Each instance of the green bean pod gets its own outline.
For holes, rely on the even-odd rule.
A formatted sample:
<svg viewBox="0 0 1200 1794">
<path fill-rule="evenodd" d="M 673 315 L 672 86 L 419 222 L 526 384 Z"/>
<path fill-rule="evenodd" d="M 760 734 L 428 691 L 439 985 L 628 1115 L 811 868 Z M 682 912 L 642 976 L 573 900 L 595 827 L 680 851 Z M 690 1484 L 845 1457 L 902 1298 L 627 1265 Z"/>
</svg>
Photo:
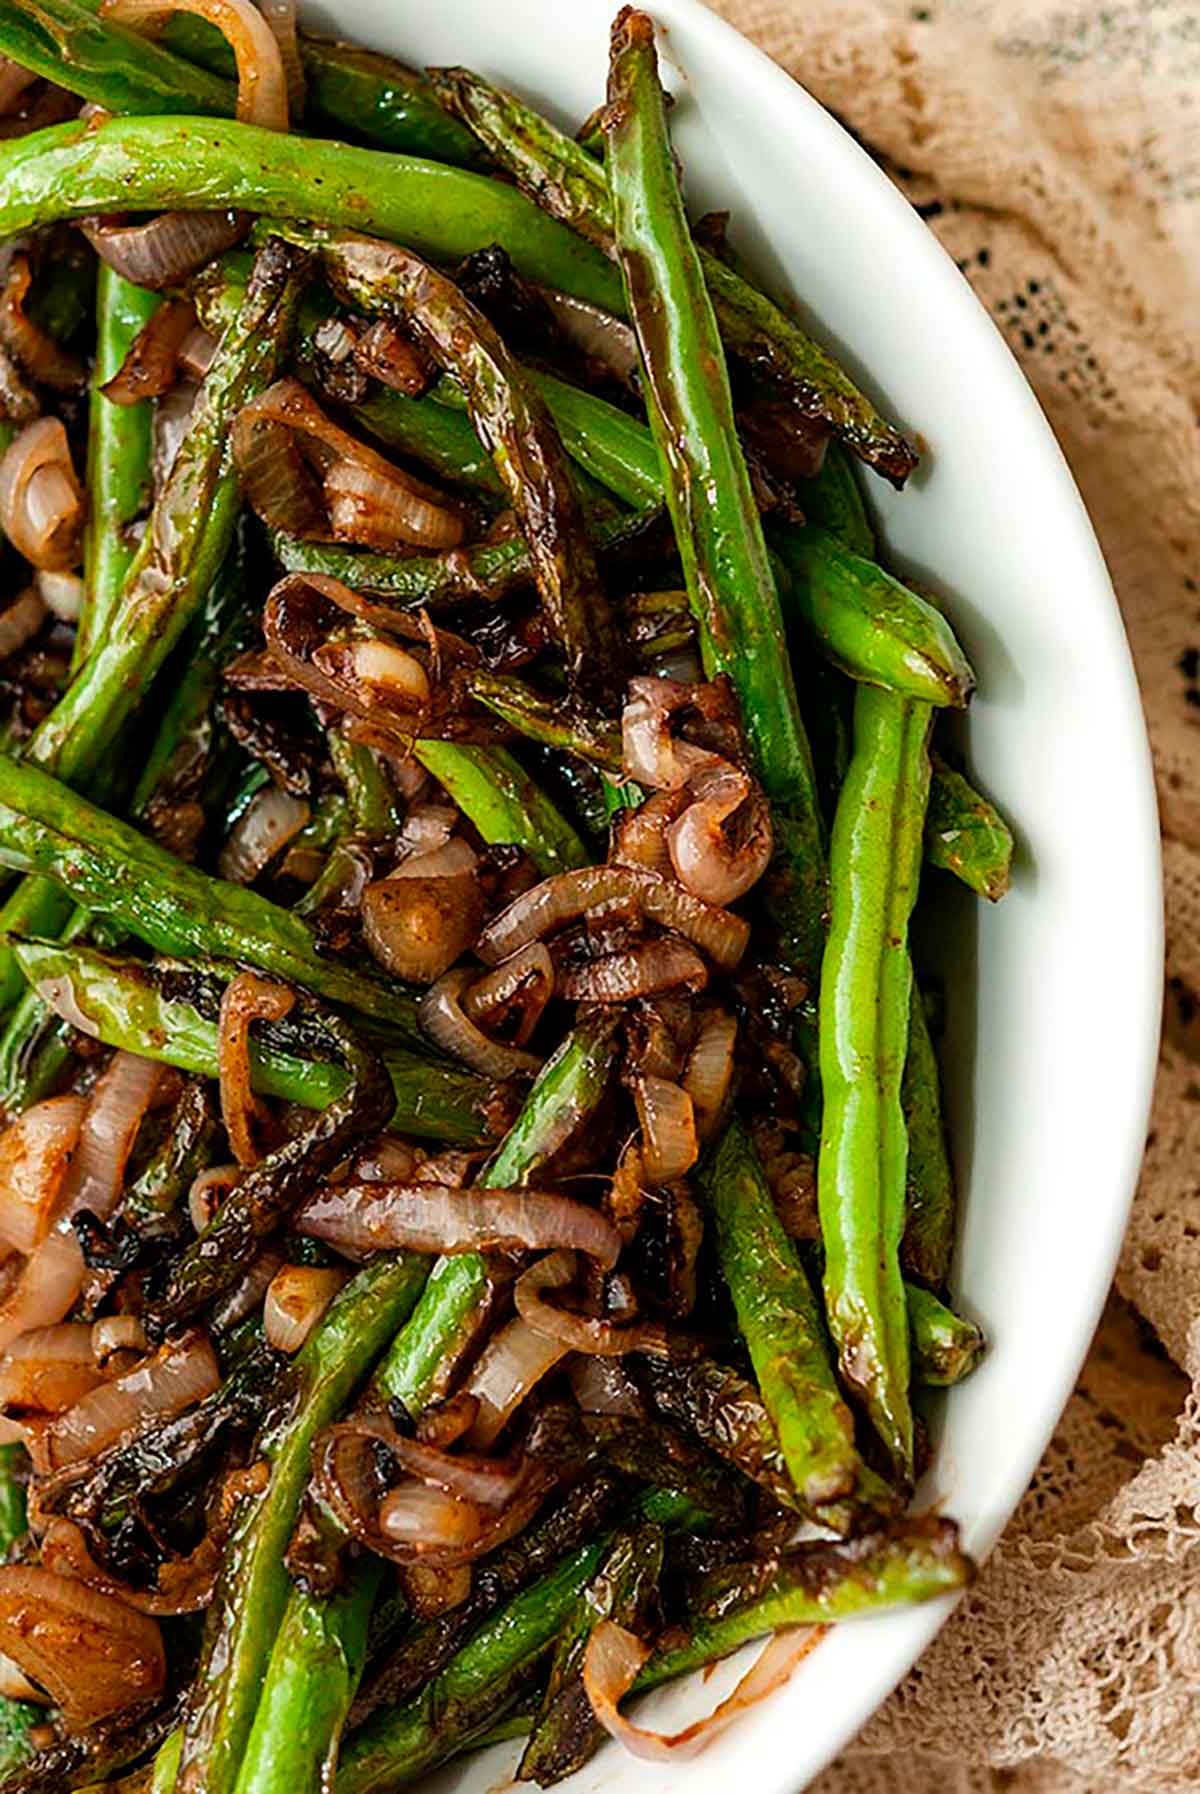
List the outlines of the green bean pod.
<svg viewBox="0 0 1200 1794">
<path fill-rule="evenodd" d="M 837 1389 L 817 1302 L 794 1247 L 780 1221 L 750 1136 L 740 1121 L 734 1120 L 701 1166 L 699 1181 L 712 1222 L 718 1260 L 755 1373 L 755 1377 L 798 1499 L 811 1514 L 854 1494 L 863 1471 L 854 1445 L 853 1420 Z"/>
<path fill-rule="evenodd" d="M 907 1214 L 901 1248 L 902 1262 L 907 1273 L 932 1289 L 942 1289 L 948 1276 L 955 1235 L 956 1197 L 943 1117 L 939 1069 L 922 998 L 914 978 L 911 993 L 908 1044 L 901 1089 L 908 1144 L 906 1175 Z"/>
<path fill-rule="evenodd" d="M 191 966 L 118 959 L 86 946 L 24 940 L 16 945 L 17 961 L 31 988 L 82 1032 L 110 1046 L 136 1052 L 202 1078 L 217 1078 L 219 1068 L 217 1012 L 222 986 Z M 390 1046 L 383 1051 L 396 1099 L 390 1126 L 399 1132 L 461 1145 L 478 1145 L 495 1136 L 506 1106 L 496 1087 L 457 1066 L 422 1058 Z M 350 1080 L 343 1067 L 324 1058 L 306 1036 L 281 1023 L 250 1043 L 252 1086 L 258 1093 L 315 1109 L 324 1109 L 344 1095 Z"/>
<path fill-rule="evenodd" d="M 906 1291 L 914 1380 L 928 1387 L 949 1387 L 962 1381 L 976 1368 L 986 1349 L 986 1338 L 977 1324 L 959 1315 L 928 1290 L 914 1284 L 907 1284 Z"/>
<path fill-rule="evenodd" d="M 950 872 L 976 894 L 994 903 L 1005 895 L 1010 887 L 1014 841 L 1011 831 L 996 808 L 968 783 L 963 775 L 939 760 L 935 760 L 925 831 L 925 851 L 929 862 Z"/>
<path fill-rule="evenodd" d="M 514 844 L 527 852 L 542 875 L 549 876 L 589 864 L 593 858 L 579 835 L 514 757 L 503 748 L 487 748 L 426 739 L 414 745 L 415 757 L 439 782 L 488 843 Z"/>
<path fill-rule="evenodd" d="M 808 743 L 798 709 L 779 603 L 751 485 L 735 428 L 731 393 L 715 319 L 685 216 L 669 139 L 651 22 L 642 14 L 626 12 L 615 27 L 608 93 L 608 170 L 617 250 L 640 351 L 648 407 L 707 675 L 727 674 L 737 694 L 750 761 L 771 805 L 777 860 L 767 883 L 767 897 L 787 962 L 815 987 L 824 933 L 825 887 L 821 814 Z"/>
<path fill-rule="evenodd" d="M 152 491 L 153 404 L 147 399 L 131 405 L 116 405 L 99 388 L 118 372 L 131 345 L 162 302 L 160 296 L 133 285 L 102 262 L 97 273 L 96 308 L 96 352 L 89 399 L 89 427 L 86 480 L 89 508 L 84 540 L 84 600 L 73 653 L 73 667 L 81 665 L 96 642 L 106 639 L 111 618 L 136 550 L 131 528 L 149 507 Z"/>
<path fill-rule="evenodd" d="M 266 1492 L 244 1502 L 236 1517 L 196 1679 L 197 1697 L 188 1715 L 177 1784 L 178 1794 L 233 1794 L 261 1691 L 262 1678 L 288 1599 L 289 1583 L 283 1559 L 309 1475 L 312 1444 L 318 1433 L 336 1418 L 416 1302 L 426 1275 L 426 1262 L 411 1254 L 377 1256 L 339 1295 L 294 1362 L 287 1408 L 257 1447 L 271 1469 Z"/>
<path fill-rule="evenodd" d="M 173 114 L 233 114 L 237 102 L 234 83 L 188 63 L 151 38 L 109 19 L 99 20 L 93 10 L 69 0 L 5 0 L 0 10 L 0 52 L 24 67 L 112 113 Z"/>
<path fill-rule="evenodd" d="M 824 1248 L 826 1309 L 846 1384 L 860 1395 L 902 1481 L 911 1481 L 913 1460 L 908 1324 L 898 1256 L 905 1215 L 907 1140 L 900 1090 L 908 1040 L 912 972 L 907 947 L 908 923 L 916 893 L 929 774 L 928 741 L 931 711 L 865 685 L 856 692 L 854 750 L 831 833 L 830 928 L 820 991 L 820 1058 L 824 1103 L 818 1170 L 818 1200 Z"/>
</svg>

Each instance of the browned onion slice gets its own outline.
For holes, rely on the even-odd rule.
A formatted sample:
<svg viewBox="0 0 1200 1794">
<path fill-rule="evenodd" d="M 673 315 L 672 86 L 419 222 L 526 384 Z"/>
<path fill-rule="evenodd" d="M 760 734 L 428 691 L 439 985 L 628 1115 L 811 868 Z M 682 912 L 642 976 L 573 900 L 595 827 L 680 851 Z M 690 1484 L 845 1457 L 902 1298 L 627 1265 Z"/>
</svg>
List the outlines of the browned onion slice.
<svg viewBox="0 0 1200 1794">
<path fill-rule="evenodd" d="M 31 1253 L 47 1233 L 69 1160 L 76 1144 L 87 1104 L 86 1099 L 73 1094 L 50 1098 L 35 1104 L 0 1132 L 0 1241 L 24 1254 Z"/>
<path fill-rule="evenodd" d="M 519 1047 L 503 1045 L 488 1038 L 465 1013 L 461 999 L 474 978 L 470 968 L 457 968 L 444 973 L 421 1001 L 418 1014 L 422 1028 L 442 1050 L 486 1076 L 498 1079 L 535 1075 L 541 1068 L 541 1059 Z M 457 958 L 470 942 L 468 938 L 452 957 Z"/>
<path fill-rule="evenodd" d="M 535 1332 L 518 1314 L 491 1338 L 473 1369 L 465 1389 L 478 1403 L 478 1413 L 467 1436 L 467 1444 L 486 1451 L 538 1382 L 561 1361 L 568 1349 L 557 1340 Z"/>
<path fill-rule="evenodd" d="M 450 1254 L 474 1250 L 548 1250 L 567 1246 L 586 1252 L 608 1270 L 615 1264 L 622 1243 L 615 1229 L 603 1215 L 558 1193 L 512 1189 L 462 1190 L 438 1183 L 371 1183 L 330 1185 L 307 1200 L 294 1219 L 297 1230 L 357 1256 L 377 1250 L 407 1250 Z"/>
<path fill-rule="evenodd" d="M 143 223 L 131 224 L 105 219 L 82 223 L 81 230 L 100 258 L 124 278 L 155 292 L 182 285 L 212 260 L 234 246 L 245 235 L 251 221 L 247 214 L 230 211 L 166 212 Z"/>
<path fill-rule="evenodd" d="M 58 418 L 43 417 L 28 424 L 15 436 L 0 461 L 0 527 L 20 553 L 37 568 L 65 572 L 79 563 L 86 498 L 74 469 L 64 426 Z"/>
<path fill-rule="evenodd" d="M 703 685 L 689 685 L 658 676 L 644 676 L 631 679 L 622 715 L 623 769 L 627 776 L 653 790 L 673 790 L 683 785 L 698 771 L 718 758 L 712 751 L 674 737 L 670 725 L 681 712 L 712 706 L 704 694 L 712 689 Z"/>
<path fill-rule="evenodd" d="M 765 873 L 773 852 L 773 833 L 769 809 L 760 787 L 746 774 L 726 763 L 707 767 L 691 779 L 688 788 L 692 801 L 665 833 L 674 872 L 685 890 L 723 906 L 743 896 Z"/>
<path fill-rule="evenodd" d="M 171 299 L 160 305 L 136 336 L 117 371 L 99 390 L 111 402 L 125 407 L 163 394 L 175 383 L 183 346 L 195 329 L 195 312 L 189 300 Z"/>
<path fill-rule="evenodd" d="M 696 1162 L 699 1151 L 692 1101 L 680 1085 L 669 1080 L 648 1076 L 637 1079 L 634 1085 L 634 1096 L 642 1133 L 642 1163 L 645 1176 L 653 1184 L 663 1185 L 682 1177 Z"/>
<path fill-rule="evenodd" d="M 77 391 L 84 383 L 86 376 L 83 364 L 27 315 L 25 306 L 32 280 L 29 256 L 19 252 L 12 256 L 0 297 L 0 340 L 32 380 L 58 391 Z"/>
<path fill-rule="evenodd" d="M 97 1364 L 103 1366 L 118 1353 L 132 1351 L 143 1354 L 149 1349 L 141 1318 L 133 1314 L 114 1314 L 100 1319 L 91 1327 L 91 1349 Z"/>
<path fill-rule="evenodd" d="M 53 1470 L 92 1457 L 139 1429 L 147 1420 L 174 1416 L 209 1395 L 220 1385 L 221 1377 L 215 1354 L 206 1334 L 196 1328 L 161 1347 L 154 1355 L 114 1381 L 100 1384 L 52 1423 L 43 1436 L 39 1453 L 45 1469 Z"/>
<path fill-rule="evenodd" d="M 248 0 L 103 0 L 101 15 L 134 28 L 159 26 L 176 12 L 195 13 L 219 29 L 234 51 L 238 79 L 237 118 L 267 129 L 286 131 L 289 123 L 287 83 L 278 42 L 263 14 Z"/>
<path fill-rule="evenodd" d="M 119 1600 L 87 1588 L 81 1582 L 33 1565 L 0 1565 L 0 1649 L 54 1698 L 69 1729 L 78 1730 L 156 1697 L 165 1685 L 166 1659 L 158 1624 Z"/>
<path fill-rule="evenodd" d="M 221 998 L 218 1035 L 218 1064 L 222 1118 L 235 1159 L 243 1166 L 256 1164 L 261 1156 L 254 1139 L 253 1125 L 266 1114 L 251 1091 L 250 1028 L 255 1019 L 281 1020 L 291 1012 L 296 997 L 288 987 L 263 979 L 253 972 L 241 972 L 232 979 Z"/>
<path fill-rule="evenodd" d="M 510 1459 L 494 1459 L 474 1454 L 458 1454 L 444 1450 L 423 1441 L 398 1436 L 392 1447 L 393 1455 L 408 1475 L 459 1499 L 488 1510 L 504 1507 L 520 1493 L 529 1474 L 529 1464 L 522 1451 Z"/>
<path fill-rule="evenodd" d="M 665 831 L 677 818 L 686 804 L 686 793 L 681 790 L 656 792 L 635 810 L 622 809 L 613 821 L 611 860 L 615 863 L 641 868 L 666 877 L 674 877 Z"/>
<path fill-rule="evenodd" d="M 6 1289 L 0 1305 L 0 1350 L 4 1350 L 23 1333 L 62 1321 L 74 1305 L 81 1291 L 85 1268 L 81 1248 L 69 1223 L 63 1222 L 51 1230 L 25 1262 L 14 1284 Z"/>
<path fill-rule="evenodd" d="M 693 1105 L 697 1132 L 702 1141 L 707 1138 L 723 1112 L 731 1085 L 738 1025 L 736 1017 L 717 1009 L 704 1016 L 694 1045 L 688 1058 L 682 1081 Z"/>
<path fill-rule="evenodd" d="M 337 1269 L 302 1265 L 284 1264 L 275 1275 L 266 1291 L 263 1319 L 264 1331 L 268 1341 L 275 1349 L 291 1354 L 299 1350 L 347 1280 L 348 1273 Z"/>
<path fill-rule="evenodd" d="M 84 580 L 76 573 L 38 569 L 35 578 L 37 594 L 44 608 L 54 615 L 59 621 L 76 624 L 81 616 L 84 591 Z"/>
<path fill-rule="evenodd" d="M 536 288 L 549 307 L 563 334 L 581 354 L 604 365 L 623 383 L 630 383 L 638 370 L 638 352 L 635 334 L 630 326 L 602 308 L 553 288 L 540 285 Z"/>
<path fill-rule="evenodd" d="M 389 320 L 380 319 L 370 326 L 353 345 L 354 360 L 361 371 L 391 388 L 411 396 L 420 396 L 429 385 L 432 371 L 429 363 L 418 348 Z"/>
<path fill-rule="evenodd" d="M 477 879 L 469 876 L 388 878 L 369 885 L 362 895 L 361 914 L 365 939 L 373 956 L 399 978 L 418 983 L 432 983 L 436 992 L 448 967 L 468 949 L 478 932 L 483 912 L 483 898 Z M 422 1018 L 428 1032 L 433 1032 L 427 1019 Z"/>
<path fill-rule="evenodd" d="M 568 1375 L 576 1401 L 582 1412 L 642 1420 L 646 1419 L 646 1405 L 637 1387 L 618 1359 L 581 1355 L 570 1360 Z"/>
<path fill-rule="evenodd" d="M 555 1251 L 537 1262 L 519 1277 L 514 1287 L 514 1299 L 519 1317 L 535 1332 L 568 1350 L 613 1357 L 633 1350 L 666 1357 L 670 1350 L 664 1325 L 656 1322 L 637 1322 L 626 1327 L 554 1306 L 544 1298 L 549 1294 L 570 1287 L 577 1271 L 573 1252 Z"/>
<path fill-rule="evenodd" d="M 321 477 L 329 510 L 329 532 L 337 539 L 386 549 L 407 546 L 441 549 L 455 548 L 463 539 L 466 527 L 462 515 L 441 491 L 403 471 L 333 422 L 298 381 L 289 377 L 278 382 L 240 411 L 233 430 L 233 451 L 249 503 L 268 524 L 297 535 L 300 521 L 314 534 L 311 504 L 300 518 L 281 505 L 280 482 L 269 480 L 269 458 L 256 435 L 277 446 L 281 429 L 295 437 L 295 446 Z"/>
<path fill-rule="evenodd" d="M 517 1048 L 525 1047 L 555 990 L 555 969 L 548 950 L 538 941 L 524 948 L 490 972 L 473 982 L 462 992 L 461 1007 L 464 1015 L 481 1029 L 501 1032 L 506 1043 Z"/>
<path fill-rule="evenodd" d="M 388 1493 L 379 1504 L 378 1527 L 388 1540 L 414 1550 L 438 1553 L 471 1547 L 477 1542 L 483 1529 L 481 1516 L 470 1502 L 417 1481 L 408 1481 Z"/>
<path fill-rule="evenodd" d="M 647 918 L 682 935 L 724 970 L 731 970 L 741 958 L 749 938 L 749 925 L 741 918 L 699 900 L 668 880 L 628 867 L 611 865 L 585 868 L 555 875 L 518 897 L 485 928 L 476 945 L 477 954 L 488 964 L 496 964 L 530 942 L 582 917 L 598 905 L 625 899 Z"/>
<path fill-rule="evenodd" d="M 306 82 L 298 40 L 296 0 L 261 0 L 260 9 L 277 44 L 285 77 L 290 116 L 293 121 L 299 121 L 305 112 Z"/>
<path fill-rule="evenodd" d="M 155 1590 L 138 1589 L 112 1576 L 94 1559 L 80 1526 L 60 1515 L 51 1520 L 41 1541 L 41 1557 L 44 1568 L 72 1579 L 101 1595 L 111 1596 L 140 1613 L 152 1616 L 170 1617 L 202 1611 L 213 1599 L 222 1563 L 221 1540 L 209 1532 L 185 1558 L 165 1560 L 158 1568 Z"/>
<path fill-rule="evenodd" d="M 568 1001 L 618 1003 L 684 987 L 694 991 L 704 988 L 708 976 L 706 964 L 694 947 L 676 937 L 665 936 L 637 944 L 632 948 L 561 969 L 558 978 L 558 994 Z"/>
<path fill-rule="evenodd" d="M 0 1407 L 57 1414 L 73 1405 L 104 1381 L 92 1351 L 91 1328 L 84 1323 L 63 1323 L 33 1330 L 14 1340 L 0 1360 Z"/>
<path fill-rule="evenodd" d="M 311 813 L 309 803 L 270 783 L 256 794 L 234 825 L 222 846 L 217 865 L 219 876 L 233 883 L 250 885 L 307 824 Z"/>
<path fill-rule="evenodd" d="M 734 1689 L 711 1714 L 673 1734 L 662 1734 L 637 1726 L 622 1716 L 618 1706 L 649 1656 L 652 1648 L 615 1621 L 604 1619 L 594 1628 L 588 1641 L 583 1664 L 584 1689 L 596 1720 L 634 1756 L 654 1761 L 682 1761 L 697 1754 L 751 1706 L 771 1694 L 786 1681 L 798 1663 L 809 1654 L 824 1633 L 825 1627 L 792 1629 L 775 1635 Z"/>
</svg>

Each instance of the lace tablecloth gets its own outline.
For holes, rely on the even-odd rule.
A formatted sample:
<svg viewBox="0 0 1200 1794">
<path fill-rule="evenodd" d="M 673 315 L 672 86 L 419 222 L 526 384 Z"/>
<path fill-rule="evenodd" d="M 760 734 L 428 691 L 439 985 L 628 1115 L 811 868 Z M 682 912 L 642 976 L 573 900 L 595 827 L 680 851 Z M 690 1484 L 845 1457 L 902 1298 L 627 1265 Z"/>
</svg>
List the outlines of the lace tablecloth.
<svg viewBox="0 0 1200 1794">
<path fill-rule="evenodd" d="M 1029 1493 L 973 1592 L 906 1682 L 819 1785 L 819 1794 L 1083 1793 L 1200 1790 L 1200 1021 L 1200 303 L 1200 8 L 1186 0 L 717 0 L 716 7 L 793 72 L 875 152 L 965 272 L 1020 360 L 1070 460 L 1108 558 L 1137 660 L 1156 760 L 1167 878 L 1168 1008 L 1160 1078 L 1144 1170 L 1112 1300 L 1081 1381 Z"/>
</svg>

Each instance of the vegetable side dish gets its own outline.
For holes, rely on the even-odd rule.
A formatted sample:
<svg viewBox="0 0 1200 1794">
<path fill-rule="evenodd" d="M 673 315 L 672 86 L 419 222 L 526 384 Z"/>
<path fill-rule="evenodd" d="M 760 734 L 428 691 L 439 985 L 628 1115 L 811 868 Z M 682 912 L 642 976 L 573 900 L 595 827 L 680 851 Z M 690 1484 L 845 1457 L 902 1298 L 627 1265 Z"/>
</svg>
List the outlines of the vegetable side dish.
<svg viewBox="0 0 1200 1794">
<path fill-rule="evenodd" d="M 574 138 L 465 68 L 415 74 L 374 53 L 301 35 L 283 0 L 0 0 L 0 523 L 8 596 L 0 616 L 0 1102 L 0 1788 L 18 1794 L 107 1786 L 165 1794 L 386 1794 L 483 1741 L 525 1735 L 518 1776 L 547 1787 L 583 1764 L 608 1733 L 649 1757 L 686 1756 L 783 1679 L 829 1624 L 960 1588 L 971 1574 L 951 1518 L 907 1511 L 927 1454 L 927 1392 L 968 1375 L 984 1343 L 948 1296 L 955 1204 L 927 999 L 915 984 L 907 936 L 918 887 L 948 873 L 992 901 L 1007 889 L 1012 839 L 992 805 L 930 747 L 938 712 L 967 705 L 973 672 L 937 604 L 883 568 L 852 462 L 902 487 L 917 451 L 741 264 L 719 217 L 687 222 L 649 18 L 628 8 L 615 21 L 606 102 Z M 773 1634 L 734 1694 L 685 1733 L 658 1734 L 624 1700 Z"/>
</svg>

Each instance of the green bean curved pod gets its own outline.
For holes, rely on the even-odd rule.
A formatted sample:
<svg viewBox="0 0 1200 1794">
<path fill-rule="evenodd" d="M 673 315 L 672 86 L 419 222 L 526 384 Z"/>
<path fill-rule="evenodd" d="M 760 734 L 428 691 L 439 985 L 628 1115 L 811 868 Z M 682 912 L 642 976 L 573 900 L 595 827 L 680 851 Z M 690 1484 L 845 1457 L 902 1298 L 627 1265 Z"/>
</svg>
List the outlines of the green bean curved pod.
<svg viewBox="0 0 1200 1794">
<path fill-rule="evenodd" d="M 860 1395 L 902 1481 L 911 1481 L 913 1456 L 908 1327 L 898 1254 L 905 1216 L 907 1140 L 900 1090 L 908 1040 L 912 974 L 906 936 L 919 876 L 922 830 L 929 783 L 928 738 L 932 712 L 865 685 L 856 691 L 854 749 L 835 817 L 831 840 L 830 927 L 820 990 L 820 1060 L 824 1102 L 818 1169 L 818 1200 L 824 1249 L 826 1310 L 846 1383 Z"/>
<path fill-rule="evenodd" d="M 931 1292 L 917 1285 L 909 1284 L 906 1289 L 914 1381 L 929 1387 L 948 1387 L 963 1381 L 977 1366 L 986 1350 L 986 1338 L 977 1324 L 959 1315 Z"/>
<path fill-rule="evenodd" d="M 750 761 L 771 804 L 777 854 L 765 891 L 787 962 L 814 986 L 823 942 L 826 893 L 821 817 L 809 747 L 798 709 L 780 608 L 756 505 L 736 432 L 731 394 L 716 323 L 686 221 L 667 129 L 650 21 L 634 12 L 615 29 L 609 85 L 607 161 L 618 255 L 639 343 L 647 402 L 706 672 L 727 674 L 738 697 Z"/>
<path fill-rule="evenodd" d="M 514 844 L 528 853 L 543 877 L 590 864 L 593 857 L 576 831 L 508 750 L 421 739 L 414 746 L 415 757 L 438 780 L 488 843 Z"/>
<path fill-rule="evenodd" d="M 925 852 L 930 863 L 950 872 L 976 894 L 994 903 L 1004 896 L 1010 887 L 1014 843 L 1012 832 L 997 809 L 958 772 L 938 759 L 934 765 L 925 833 Z"/>
<path fill-rule="evenodd" d="M 462 1750 L 495 1725 L 526 1689 L 529 1676 L 552 1645 L 580 1593 L 596 1570 L 604 1546 L 600 1542 L 573 1552 L 549 1574 L 519 1594 L 486 1623 L 418 1695 L 396 1707 L 379 1711 L 344 1744 L 336 1781 L 336 1794 L 391 1794 Z"/>
<path fill-rule="evenodd" d="M 364 231 L 404 243 L 423 255 L 451 262 L 501 240 L 520 271 L 608 309 L 620 304 L 620 277 L 603 255 L 539 210 L 517 190 L 480 175 L 425 160 L 270 131 L 229 119 L 139 117 L 53 126 L 0 146 L 0 237 L 58 220 L 116 211 L 222 209 L 229 207 Z"/>
<path fill-rule="evenodd" d="M 911 995 L 908 1045 L 901 1088 L 901 1097 L 908 1137 L 907 1182 L 907 1214 L 900 1255 L 906 1273 L 933 1289 L 941 1289 L 948 1276 L 955 1235 L 956 1197 L 943 1117 L 939 1069 L 922 998 L 914 978 Z"/>
<path fill-rule="evenodd" d="M 795 320 L 707 249 L 699 249 L 704 278 L 727 348 L 762 375 L 787 387 L 804 413 L 825 418 L 859 457 L 900 486 L 916 464 L 916 452 L 902 433 L 881 414 L 825 349 L 811 339 Z M 463 67 L 428 71 L 442 102 L 471 128 L 494 160 L 545 208 L 602 248 L 612 248 L 613 218 L 602 165 L 586 147 L 559 130 L 530 107 Z"/>
<path fill-rule="evenodd" d="M 113 113 L 162 114 L 233 114 L 236 102 L 235 83 L 186 62 L 151 39 L 127 27 L 95 17 L 95 10 L 68 0 L 4 0 L 0 8 L 0 53 L 52 82 Z"/>
<path fill-rule="evenodd" d="M 750 1136 L 740 1121 L 734 1120 L 699 1169 L 698 1179 L 713 1226 L 718 1261 L 732 1300 L 765 1408 L 774 1427 L 787 1471 L 800 1501 L 811 1512 L 854 1493 L 862 1471 L 853 1438 L 853 1420 L 837 1388 L 817 1302 L 794 1247 L 780 1221 Z"/>
<path fill-rule="evenodd" d="M 664 502 L 662 470 L 651 433 L 638 420 L 601 398 L 543 371 L 533 370 L 530 377 L 544 399 L 565 446 L 575 460 L 604 485 L 635 509 L 657 507 Z"/>
<path fill-rule="evenodd" d="M 382 389 L 351 408 L 351 416 L 384 446 L 420 462 L 443 479 L 468 486 L 492 499 L 502 500 L 506 491 L 491 459 L 467 417 L 427 397 L 410 397 L 395 391 Z"/>
<path fill-rule="evenodd" d="M 547 699 L 517 677 L 478 669 L 467 673 L 465 683 L 474 700 L 497 716 L 521 735 L 544 746 L 575 755 L 618 775 L 622 768 L 622 749 L 619 728 L 602 717 L 594 718 L 571 703 Z"/>
<path fill-rule="evenodd" d="M 24 940 L 15 946 L 17 961 L 29 984 L 47 1003 L 93 1038 L 210 1079 L 218 1076 L 218 1022 L 161 984 L 146 962 L 115 958 L 90 947 Z M 383 1054 L 393 1085 L 397 1105 L 390 1125 L 396 1131 L 462 1145 L 481 1144 L 494 1136 L 495 1087 L 461 1068 L 387 1047 Z M 261 1094 L 313 1108 L 324 1108 L 344 1094 L 350 1080 L 341 1066 L 253 1040 L 250 1049 L 253 1088 Z"/>
<path fill-rule="evenodd" d="M 98 268 L 96 303 L 97 329 L 96 353 L 89 399 L 89 429 L 86 480 L 89 508 L 84 540 L 84 603 L 76 638 L 72 665 L 81 665 L 95 642 L 104 640 L 136 547 L 130 528 L 149 507 L 152 494 L 151 468 L 154 408 L 149 399 L 121 407 L 105 397 L 98 389 L 116 374 L 133 342 L 161 303 L 161 296 L 136 287 L 102 262 Z"/>
<path fill-rule="evenodd" d="M 818 529 L 777 526 L 768 531 L 770 543 L 783 562 L 789 578 L 779 586 L 786 619 L 791 610 L 808 635 L 816 637 L 833 663 L 857 681 L 871 682 L 934 706 L 965 707 L 975 686 L 974 674 L 942 613 L 872 561 L 850 552 L 831 534 Z"/>
<path fill-rule="evenodd" d="M 960 1590 L 970 1582 L 974 1568 L 958 1547 L 955 1528 L 947 1522 L 922 1518 L 900 1522 L 883 1534 L 872 1534 L 847 1544 L 801 1548 L 785 1556 L 771 1584 L 743 1603 L 730 1605 L 729 1611 L 700 1612 L 686 1625 L 687 1637 L 680 1644 L 670 1643 L 650 1658 L 634 1685 L 635 1693 L 651 1689 L 728 1655 L 742 1645 L 778 1629 L 851 1620 L 897 1606 L 912 1605 Z M 721 1572 L 709 1580 L 720 1590 Z"/>
</svg>

